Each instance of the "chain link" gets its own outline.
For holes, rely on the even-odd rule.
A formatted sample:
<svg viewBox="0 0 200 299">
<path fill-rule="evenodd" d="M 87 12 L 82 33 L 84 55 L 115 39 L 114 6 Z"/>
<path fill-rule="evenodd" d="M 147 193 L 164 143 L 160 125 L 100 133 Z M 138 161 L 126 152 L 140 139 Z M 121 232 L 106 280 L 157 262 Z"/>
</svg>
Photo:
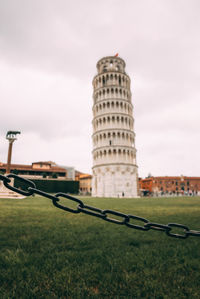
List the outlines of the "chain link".
<svg viewBox="0 0 200 299">
<path fill-rule="evenodd" d="M 120 212 L 108 209 L 104 210 L 84 204 L 81 200 L 64 193 L 59 192 L 54 195 L 45 192 L 39 189 L 37 189 L 35 184 L 31 181 L 14 174 L 9 174 L 6 176 L 0 174 L 0 179 L 7 188 L 17 193 L 21 194 L 25 196 L 30 196 L 36 194 L 43 196 L 52 200 L 54 206 L 65 211 L 73 213 L 82 213 L 97 217 L 109 222 L 121 225 L 125 225 L 130 228 L 144 231 L 155 230 L 162 232 L 164 232 L 169 236 L 174 238 L 185 239 L 191 236 L 200 237 L 200 231 L 191 230 L 185 225 L 174 223 L 163 224 L 155 223 L 150 222 L 149 220 L 138 216 L 124 214 Z M 68 200 L 78 203 L 77 208 L 73 209 L 62 205 L 59 202 L 61 197 Z M 25 183 L 26 190 L 22 190 L 19 186 L 18 188 L 11 185 L 11 177 L 21 182 Z M 144 224 L 143 226 L 137 225 L 130 222 L 131 219 L 143 222 Z M 183 234 L 173 233 L 173 228 L 183 229 Z M 123 218 L 119 220 L 115 218 L 109 217 L 109 215 L 112 215 Z"/>
</svg>

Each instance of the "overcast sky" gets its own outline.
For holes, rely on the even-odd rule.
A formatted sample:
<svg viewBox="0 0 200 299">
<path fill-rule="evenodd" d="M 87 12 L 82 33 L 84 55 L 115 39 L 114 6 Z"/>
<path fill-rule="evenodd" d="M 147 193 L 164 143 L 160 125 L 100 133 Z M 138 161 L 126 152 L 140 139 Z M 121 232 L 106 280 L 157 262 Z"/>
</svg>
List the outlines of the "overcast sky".
<svg viewBox="0 0 200 299">
<path fill-rule="evenodd" d="M 5 135 L 8 130 L 20 130 L 21 134 L 13 147 L 12 163 L 29 164 L 33 162 L 50 160 L 62 165 L 72 166 L 83 172 L 91 173 L 92 161 L 92 143 L 91 139 L 92 129 L 92 80 L 97 71 L 96 64 L 101 57 L 118 54 L 126 61 L 126 70 L 131 79 L 132 100 L 134 107 L 137 159 L 139 177 L 145 177 L 150 173 L 155 176 L 174 175 L 200 176 L 200 64 L 200 0 L 195 0 L 83 0 L 28 0 L 0 0 L 0 161 L 6 162 L 8 145 Z"/>
</svg>

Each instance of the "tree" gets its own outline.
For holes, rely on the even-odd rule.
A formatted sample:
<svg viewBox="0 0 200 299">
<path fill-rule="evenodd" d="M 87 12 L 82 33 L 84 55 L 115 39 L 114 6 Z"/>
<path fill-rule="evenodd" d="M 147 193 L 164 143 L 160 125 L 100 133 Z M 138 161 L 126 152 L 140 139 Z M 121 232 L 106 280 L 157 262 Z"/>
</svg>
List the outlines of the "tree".
<svg viewBox="0 0 200 299">
<path fill-rule="evenodd" d="M 16 175 L 18 175 L 18 173 L 19 173 L 17 169 L 13 169 L 15 170 L 12 170 L 12 173 Z"/>
</svg>

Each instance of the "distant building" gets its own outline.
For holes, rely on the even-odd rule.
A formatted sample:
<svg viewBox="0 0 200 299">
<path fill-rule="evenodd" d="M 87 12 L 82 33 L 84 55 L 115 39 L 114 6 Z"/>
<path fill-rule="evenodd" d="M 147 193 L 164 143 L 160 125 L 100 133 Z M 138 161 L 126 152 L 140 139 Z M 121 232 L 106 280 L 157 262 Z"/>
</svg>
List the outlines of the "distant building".
<svg viewBox="0 0 200 299">
<path fill-rule="evenodd" d="M 158 177 L 149 177 L 144 179 L 140 179 L 139 182 L 140 189 L 141 193 L 146 194 L 186 194 L 195 195 L 200 194 L 200 177 L 175 176 L 160 176 Z"/>
<path fill-rule="evenodd" d="M 76 170 L 75 173 L 75 180 L 79 181 L 79 192 L 82 194 L 91 194 L 92 190 L 92 175 L 83 173 L 79 171 Z"/>
<path fill-rule="evenodd" d="M 64 168 L 66 170 L 67 174 L 67 178 L 73 180 L 75 180 L 75 168 L 70 166 L 67 166 L 59 165 L 59 167 Z"/>
<path fill-rule="evenodd" d="M 36 178 L 51 177 L 57 175 L 57 178 L 67 179 L 71 180 L 70 176 L 68 176 L 68 173 L 66 169 L 55 164 L 55 163 L 51 161 L 43 162 L 45 161 L 42 161 L 38 162 L 34 162 L 30 165 L 16 164 L 11 164 L 10 168 L 10 172 L 15 173 L 19 175 L 24 176 L 28 178 Z M 0 172 L 5 173 L 6 171 L 7 164 L 3 163 L 0 163 Z"/>
<path fill-rule="evenodd" d="M 79 176 L 79 185 L 80 193 L 85 194 L 89 194 L 87 193 L 91 194 L 92 190 L 92 175 L 88 174 L 83 174 Z"/>
</svg>

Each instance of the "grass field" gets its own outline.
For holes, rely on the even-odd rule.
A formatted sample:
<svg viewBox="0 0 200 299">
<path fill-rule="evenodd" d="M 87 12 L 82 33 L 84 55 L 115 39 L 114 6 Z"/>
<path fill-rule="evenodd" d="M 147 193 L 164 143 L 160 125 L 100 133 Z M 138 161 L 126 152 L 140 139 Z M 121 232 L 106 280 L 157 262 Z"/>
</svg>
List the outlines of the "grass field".
<svg viewBox="0 0 200 299">
<path fill-rule="evenodd" d="M 174 298 L 200 298 L 200 238 L 190 237 L 186 240 L 171 238 L 164 233 L 153 231 L 143 232 L 107 222 L 100 219 L 83 214 L 71 214 L 53 207 L 50 200 L 40 197 L 30 197 L 25 199 L 0 199 L 0 298 L 105 298 Z M 84 198 L 84 203 L 104 209 L 113 209 L 128 214 L 140 215 L 151 221 L 165 224 L 172 222 L 188 225 L 190 229 L 200 229 L 200 197 L 190 197 L 188 198 L 172 198 L 110 199 L 102 199 Z"/>
</svg>

